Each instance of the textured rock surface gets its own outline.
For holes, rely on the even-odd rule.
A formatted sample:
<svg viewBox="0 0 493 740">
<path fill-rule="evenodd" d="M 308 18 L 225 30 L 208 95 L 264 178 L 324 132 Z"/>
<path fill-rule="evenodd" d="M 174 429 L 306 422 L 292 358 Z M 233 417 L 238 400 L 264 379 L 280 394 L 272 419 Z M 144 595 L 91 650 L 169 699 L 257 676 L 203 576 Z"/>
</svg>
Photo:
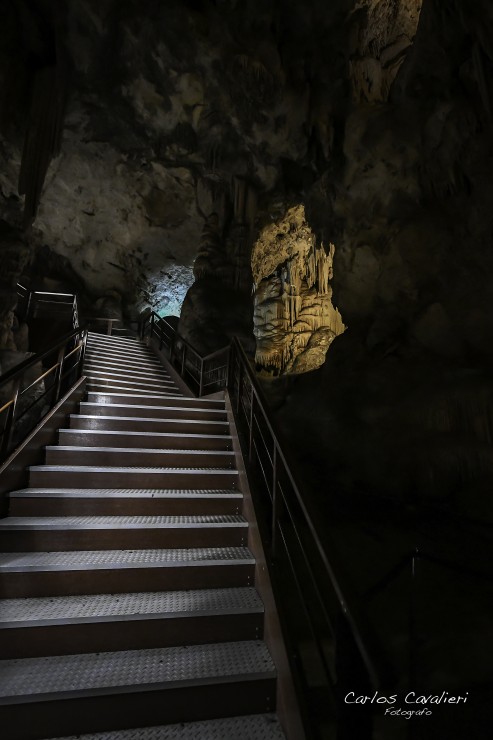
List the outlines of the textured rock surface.
<svg viewBox="0 0 493 740">
<path fill-rule="evenodd" d="M 306 220 L 304 206 L 288 208 L 283 216 L 263 228 L 252 249 L 252 268 L 255 288 L 254 305 L 254 332 L 256 339 L 256 362 L 258 366 L 272 372 L 306 372 L 322 365 L 329 345 L 344 329 L 341 316 L 331 302 L 332 292 L 330 282 L 333 276 L 334 245 L 330 244 L 326 252 L 323 243 L 318 247 L 315 236 Z"/>
</svg>

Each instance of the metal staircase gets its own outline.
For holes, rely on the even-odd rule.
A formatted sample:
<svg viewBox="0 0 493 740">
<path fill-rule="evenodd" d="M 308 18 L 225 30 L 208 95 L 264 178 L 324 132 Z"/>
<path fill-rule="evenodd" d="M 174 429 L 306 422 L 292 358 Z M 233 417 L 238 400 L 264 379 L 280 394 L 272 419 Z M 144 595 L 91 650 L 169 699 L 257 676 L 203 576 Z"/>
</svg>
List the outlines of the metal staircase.
<svg viewBox="0 0 493 740">
<path fill-rule="evenodd" d="M 72 735 L 110 740 L 208 740 L 281 740 L 284 736 L 275 714 L 276 670 L 263 638 L 264 607 L 255 587 L 255 560 L 248 547 L 248 524 L 242 515 L 243 493 L 223 394 L 198 399 L 187 397 L 142 341 L 89 333 L 84 369 L 89 393 L 78 414 L 71 414 L 69 427 L 59 430 L 58 444 L 46 447 L 46 464 L 30 466 L 29 487 L 10 493 L 10 516 L 1 520 L 0 589 L 0 727 L 7 740 L 32 740 Z"/>
</svg>

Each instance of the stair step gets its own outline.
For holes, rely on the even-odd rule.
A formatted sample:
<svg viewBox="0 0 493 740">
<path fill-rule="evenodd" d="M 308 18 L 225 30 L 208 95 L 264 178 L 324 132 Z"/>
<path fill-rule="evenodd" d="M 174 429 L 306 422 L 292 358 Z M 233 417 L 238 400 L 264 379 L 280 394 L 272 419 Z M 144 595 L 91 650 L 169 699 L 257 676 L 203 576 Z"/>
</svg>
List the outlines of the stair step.
<svg viewBox="0 0 493 740">
<path fill-rule="evenodd" d="M 89 338 L 87 345 L 88 349 L 107 353 L 115 352 L 122 353 L 126 353 L 127 355 L 134 355 L 139 354 L 152 356 L 156 360 L 156 355 L 150 350 L 148 346 L 140 342 L 133 342 L 129 344 L 123 344 L 117 338 L 115 341 L 94 339 Z"/>
<path fill-rule="evenodd" d="M 55 550 L 110 549 L 152 549 L 164 546 L 171 547 L 214 547 L 241 546 L 246 544 L 248 523 L 240 515 L 136 516 L 119 516 L 9 517 L 0 520 L 0 532 L 3 550 L 13 552 Z"/>
<path fill-rule="evenodd" d="M 210 514 L 239 514 L 242 507 L 243 494 L 238 491 L 226 489 L 197 489 L 191 490 L 157 489 L 78 489 L 29 488 L 9 493 L 10 516 L 71 516 L 154 515 L 186 515 L 192 512 L 197 515 Z"/>
<path fill-rule="evenodd" d="M 149 432 L 170 432 L 178 434 L 185 433 L 224 434 L 229 434 L 229 426 L 227 422 L 193 419 L 167 418 L 152 418 L 131 416 L 123 417 L 124 416 L 76 414 L 70 416 L 70 428 L 77 429 L 118 431 L 120 430 L 134 432 L 138 431 Z"/>
<path fill-rule="evenodd" d="M 87 389 L 92 392 L 117 393 L 131 394 L 140 396 L 140 394 L 147 395 L 149 392 L 149 388 L 137 388 L 118 382 L 114 383 L 111 381 L 97 380 L 92 380 L 88 377 L 86 385 Z M 151 389 L 152 394 L 160 398 L 169 398 L 182 397 L 182 393 L 177 388 L 168 390 L 164 389 Z"/>
<path fill-rule="evenodd" d="M 167 381 L 163 382 L 158 382 L 151 380 L 139 380 L 130 378 L 125 375 L 116 375 L 92 371 L 89 373 L 83 372 L 88 377 L 94 382 L 107 385 L 119 385 L 124 387 L 133 393 L 133 389 L 142 389 L 149 393 L 156 391 L 160 393 L 169 389 L 178 391 L 177 386 L 171 384 Z"/>
<path fill-rule="evenodd" d="M 112 353 L 104 352 L 100 352 L 88 349 L 85 354 L 85 361 L 100 362 L 121 368 L 122 365 L 120 360 L 115 358 Z M 125 366 L 139 368 L 147 368 L 150 366 L 154 367 L 159 370 L 165 371 L 164 367 L 157 359 L 150 357 L 142 361 L 134 358 L 133 354 L 127 353 L 127 356 L 125 360 Z"/>
<path fill-rule="evenodd" d="M 285 740 L 285 736 L 275 714 L 254 715 L 201 721 L 154 727 L 147 727 L 86 735 L 87 734 L 61 738 L 53 738 L 49 740 L 233 740 Z"/>
<path fill-rule="evenodd" d="M 87 401 L 91 403 L 106 404 L 142 405 L 159 406 L 163 407 L 162 397 L 155 394 L 148 394 L 136 396 L 130 393 L 97 392 L 89 392 Z M 224 412 L 225 408 L 225 399 L 219 399 L 197 398 L 187 397 L 182 397 L 172 403 L 173 406 L 186 408 L 191 407 L 209 409 L 217 409 Z"/>
<path fill-rule="evenodd" d="M 166 381 L 171 384 L 172 382 L 169 374 L 161 370 L 151 367 L 139 369 L 131 368 L 125 364 L 121 364 L 115 367 L 102 362 L 94 362 L 84 360 L 84 374 L 91 375 L 93 371 L 97 373 L 115 377 L 125 377 L 137 379 L 145 379 L 147 378 L 161 382 Z"/>
<path fill-rule="evenodd" d="M 30 466 L 30 485 L 38 487 L 69 487 L 104 488 L 112 487 L 153 488 L 204 488 L 238 488 L 238 471 L 233 469 L 152 467 L 127 467 L 57 465 L 41 465 L 39 466 Z"/>
<path fill-rule="evenodd" d="M 173 401 L 163 401 L 158 405 L 148 405 L 135 402 L 132 404 L 122 403 L 106 404 L 104 405 L 85 401 L 80 403 L 80 411 L 81 415 L 100 415 L 104 416 L 108 415 L 125 417 L 136 416 L 138 417 L 144 415 L 148 418 L 160 418 L 164 417 L 168 419 L 175 418 L 226 421 L 227 414 L 225 409 L 207 408 L 196 406 L 174 404 Z"/>
<path fill-rule="evenodd" d="M 59 433 L 59 441 L 61 445 L 100 446 L 107 445 L 113 447 L 152 448 L 156 450 L 165 449 L 228 450 L 232 449 L 232 439 L 231 435 L 211 434 L 181 434 L 150 432 L 120 432 L 105 430 L 75 429 L 61 429 Z"/>
<path fill-rule="evenodd" d="M 274 708 L 276 671 L 265 644 L 259 641 L 239 641 L 204 645 L 109 652 L 0 661 L 0 723 L 9 740 L 27 740 L 44 737 L 48 733 L 86 732 L 109 727 L 118 729 L 158 721 L 177 722 L 228 714 L 255 713 L 269 711 Z"/>
<path fill-rule="evenodd" d="M 257 639 L 262 638 L 263 603 L 253 587 L 239 588 L 157 592 L 7 599 L 3 599 L 0 617 L 0 653 L 3 658 L 24 657 L 147 648 L 230 640 Z"/>
<path fill-rule="evenodd" d="M 144 342 L 136 337 L 123 337 L 96 332 L 88 331 L 88 343 L 94 344 L 98 343 L 103 344 L 116 344 L 126 346 L 138 346 L 145 347 Z"/>
<path fill-rule="evenodd" d="M 136 350 L 123 348 L 123 349 L 93 347 L 87 347 L 86 357 L 95 357 L 99 360 L 113 362 L 118 362 L 121 366 L 125 367 L 127 362 L 133 362 L 139 364 L 150 365 L 155 366 L 162 370 L 166 367 L 157 359 L 155 354 L 147 350 Z"/>
<path fill-rule="evenodd" d="M 220 548 L 192 548 L 113 550 L 96 550 L 48 552 L 0 553 L 0 588 L 3 598 L 16 598 L 30 596 L 66 595 L 197 589 L 218 587 L 222 588 L 253 585 L 255 559 L 246 547 L 224 547 Z"/>
<path fill-rule="evenodd" d="M 99 447 L 93 446 L 86 447 L 58 445 L 45 447 L 47 465 L 104 466 L 131 466 L 146 467 L 161 466 L 194 467 L 233 468 L 235 464 L 235 453 L 231 451 L 219 450 L 156 449 L 150 448 Z"/>
</svg>

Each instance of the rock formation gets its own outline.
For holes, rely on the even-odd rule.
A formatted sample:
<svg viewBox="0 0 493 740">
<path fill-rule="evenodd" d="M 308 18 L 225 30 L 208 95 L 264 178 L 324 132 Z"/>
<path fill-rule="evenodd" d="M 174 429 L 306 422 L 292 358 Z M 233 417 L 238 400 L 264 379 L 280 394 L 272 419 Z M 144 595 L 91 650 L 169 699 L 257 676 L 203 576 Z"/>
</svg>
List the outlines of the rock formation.
<svg viewBox="0 0 493 740">
<path fill-rule="evenodd" d="M 343 331 L 344 327 L 340 313 L 332 304 L 332 290 L 330 282 L 333 276 L 332 266 L 335 248 L 331 243 L 326 253 L 323 243 L 317 247 L 315 235 L 306 221 L 304 206 L 290 207 L 281 218 L 263 228 L 253 247 L 252 262 L 254 281 L 254 332 L 256 339 L 256 352 L 255 359 L 258 366 L 274 373 L 286 372 L 299 373 L 315 369 L 323 364 L 326 352 L 333 339 Z"/>
</svg>

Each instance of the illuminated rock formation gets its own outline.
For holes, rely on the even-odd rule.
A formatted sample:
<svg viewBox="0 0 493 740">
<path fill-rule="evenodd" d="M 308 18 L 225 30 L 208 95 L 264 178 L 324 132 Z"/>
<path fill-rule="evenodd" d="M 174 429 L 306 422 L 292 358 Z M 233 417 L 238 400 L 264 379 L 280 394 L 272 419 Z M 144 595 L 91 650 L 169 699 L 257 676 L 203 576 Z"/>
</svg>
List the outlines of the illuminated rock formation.
<svg viewBox="0 0 493 740">
<path fill-rule="evenodd" d="M 332 303 L 332 289 L 330 283 L 333 275 L 332 266 L 335 248 L 331 243 L 327 252 L 323 244 L 317 246 L 316 239 L 305 218 L 304 206 L 300 205 L 289 208 L 283 216 L 263 229 L 253 247 L 252 262 L 255 289 L 254 298 L 254 332 L 257 342 L 255 360 L 260 367 L 275 374 L 287 372 L 300 373 L 315 369 L 324 362 L 326 352 L 333 339 L 344 331 L 342 317 Z"/>
</svg>

